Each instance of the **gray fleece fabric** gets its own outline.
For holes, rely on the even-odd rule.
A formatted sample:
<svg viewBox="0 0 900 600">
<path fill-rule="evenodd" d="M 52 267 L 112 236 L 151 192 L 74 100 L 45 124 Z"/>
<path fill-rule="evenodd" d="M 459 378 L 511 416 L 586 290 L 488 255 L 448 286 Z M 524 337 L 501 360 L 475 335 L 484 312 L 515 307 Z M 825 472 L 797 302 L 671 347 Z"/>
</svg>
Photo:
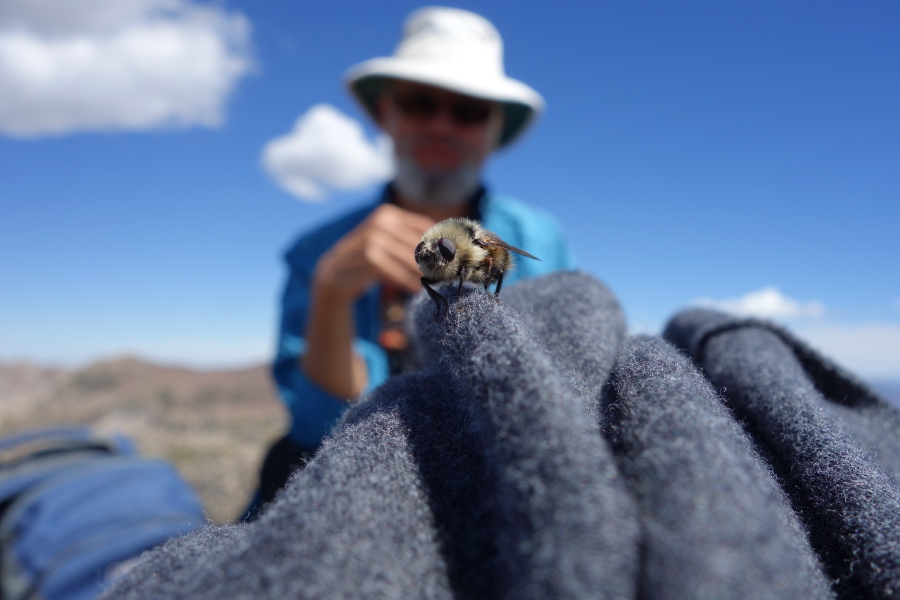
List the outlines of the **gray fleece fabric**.
<svg viewBox="0 0 900 600">
<path fill-rule="evenodd" d="M 781 328 L 754 320 L 742 320 L 706 310 L 685 311 L 671 320 L 663 335 L 691 355 L 715 387 L 721 390 L 736 419 L 740 420 L 772 467 L 795 510 L 805 524 L 809 538 L 841 598 L 892 598 L 900 596 L 900 494 L 896 482 L 900 419 L 895 409 L 854 377 L 816 353 Z"/>
<path fill-rule="evenodd" d="M 897 480 L 900 475 L 900 415 L 865 386 L 785 332 L 766 323 L 740 321 L 712 311 L 687 311 L 672 319 L 663 338 L 627 336 L 620 306 L 606 287 L 587 274 L 568 272 L 522 282 L 503 291 L 501 303 L 474 286 L 457 298 L 454 285 L 440 289 L 450 299 L 450 314 L 435 320 L 435 305 L 423 293 L 411 304 L 409 329 L 422 367 L 417 372 L 388 381 L 351 408 L 316 455 L 254 523 L 210 526 L 149 551 L 105 593 L 104 598 L 471 598 L 747 599 L 890 598 L 900 594 L 900 509 Z"/>
</svg>

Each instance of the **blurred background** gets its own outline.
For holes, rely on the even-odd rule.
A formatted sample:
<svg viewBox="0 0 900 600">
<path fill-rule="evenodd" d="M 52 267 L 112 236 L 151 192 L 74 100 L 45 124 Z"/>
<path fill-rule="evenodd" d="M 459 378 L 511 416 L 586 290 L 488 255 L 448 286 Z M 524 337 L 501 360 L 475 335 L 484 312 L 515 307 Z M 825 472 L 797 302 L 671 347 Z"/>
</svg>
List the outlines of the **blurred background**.
<svg viewBox="0 0 900 600">
<path fill-rule="evenodd" d="M 0 365 L 14 366 L 23 406 L 61 393 L 46 378 L 67 373 L 134 361 L 206 373 L 258 368 L 272 356 L 285 249 L 295 235 L 369 198 L 391 173 L 390 148 L 342 87 L 344 71 L 365 59 L 392 54 L 403 19 L 420 3 L 351 1 L 286 3 L 269 0 L 1 0 L 0 19 Z M 495 157 L 488 169 L 489 186 L 554 212 L 569 233 L 582 265 L 617 293 L 633 332 L 658 333 L 672 314 L 695 303 L 773 319 L 865 379 L 900 394 L 900 147 L 900 4 L 892 0 L 740 3 L 606 0 L 592 3 L 468 2 L 453 4 L 482 14 L 495 24 L 505 40 L 507 73 L 543 93 L 549 110 L 524 139 Z M 265 436 L 280 428 L 277 402 L 262 382 L 270 417 Z M 125 377 L 106 374 L 80 385 L 108 390 Z M 167 396 L 149 386 L 136 407 Z M 12 399 L 13 377 L 9 374 L 0 386 Z M 44 391 L 22 393 L 25 379 Z M 26 423 L 22 416 L 5 422 L 6 429 Z"/>
</svg>

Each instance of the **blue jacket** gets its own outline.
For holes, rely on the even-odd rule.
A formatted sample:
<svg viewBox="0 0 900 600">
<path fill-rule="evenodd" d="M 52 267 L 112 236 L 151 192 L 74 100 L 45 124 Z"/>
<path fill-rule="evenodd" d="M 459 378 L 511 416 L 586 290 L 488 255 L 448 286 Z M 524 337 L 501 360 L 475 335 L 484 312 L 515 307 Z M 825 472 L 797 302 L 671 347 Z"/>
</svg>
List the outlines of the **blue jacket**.
<svg viewBox="0 0 900 600">
<path fill-rule="evenodd" d="M 305 350 L 306 342 L 303 337 L 310 303 L 312 274 L 319 258 L 341 238 L 363 221 L 376 207 L 389 197 L 385 191 L 377 202 L 365 206 L 300 237 L 285 255 L 289 268 L 289 278 L 283 293 L 277 352 L 273 367 L 273 373 L 281 398 L 291 412 L 290 438 L 298 445 L 311 450 L 316 448 L 348 406 L 347 400 L 330 394 L 308 379 L 299 367 L 298 360 Z M 548 214 L 508 197 L 488 192 L 479 201 L 482 225 L 511 245 L 522 248 L 539 257 L 542 261 L 518 260 L 515 269 L 504 276 L 504 287 L 522 279 L 535 277 L 559 270 L 575 268 L 574 257 L 557 221 Z M 377 341 L 382 328 L 380 307 L 381 299 L 380 286 L 374 286 L 354 304 L 357 333 L 355 349 L 365 360 L 368 371 L 368 391 L 384 382 L 389 376 L 387 355 Z"/>
</svg>

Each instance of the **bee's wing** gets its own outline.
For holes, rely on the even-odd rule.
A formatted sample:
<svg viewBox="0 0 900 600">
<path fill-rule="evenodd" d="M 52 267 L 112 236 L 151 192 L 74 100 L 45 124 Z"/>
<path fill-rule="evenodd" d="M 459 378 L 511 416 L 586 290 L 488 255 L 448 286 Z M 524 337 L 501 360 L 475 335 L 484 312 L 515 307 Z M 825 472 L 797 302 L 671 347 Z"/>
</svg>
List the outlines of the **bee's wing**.
<svg viewBox="0 0 900 600">
<path fill-rule="evenodd" d="M 525 251 L 507 244 L 494 234 L 485 234 L 479 238 L 475 238 L 473 241 L 480 246 L 485 247 L 499 247 L 518 254 L 540 261 L 541 259 Z"/>
</svg>

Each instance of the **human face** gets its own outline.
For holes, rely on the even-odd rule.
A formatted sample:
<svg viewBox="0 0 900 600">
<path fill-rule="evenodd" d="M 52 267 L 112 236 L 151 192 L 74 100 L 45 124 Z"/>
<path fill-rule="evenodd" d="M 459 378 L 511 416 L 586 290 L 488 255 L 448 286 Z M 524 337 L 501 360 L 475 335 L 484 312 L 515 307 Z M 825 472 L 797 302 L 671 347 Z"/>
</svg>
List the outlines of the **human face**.
<svg viewBox="0 0 900 600">
<path fill-rule="evenodd" d="M 394 81 L 382 96 L 379 107 L 381 127 L 393 138 L 398 164 L 397 187 L 414 201 L 448 203 L 464 201 L 478 187 L 481 169 L 487 157 L 496 147 L 502 125 L 502 114 L 497 103 L 469 97 L 438 88 L 405 81 Z"/>
</svg>

